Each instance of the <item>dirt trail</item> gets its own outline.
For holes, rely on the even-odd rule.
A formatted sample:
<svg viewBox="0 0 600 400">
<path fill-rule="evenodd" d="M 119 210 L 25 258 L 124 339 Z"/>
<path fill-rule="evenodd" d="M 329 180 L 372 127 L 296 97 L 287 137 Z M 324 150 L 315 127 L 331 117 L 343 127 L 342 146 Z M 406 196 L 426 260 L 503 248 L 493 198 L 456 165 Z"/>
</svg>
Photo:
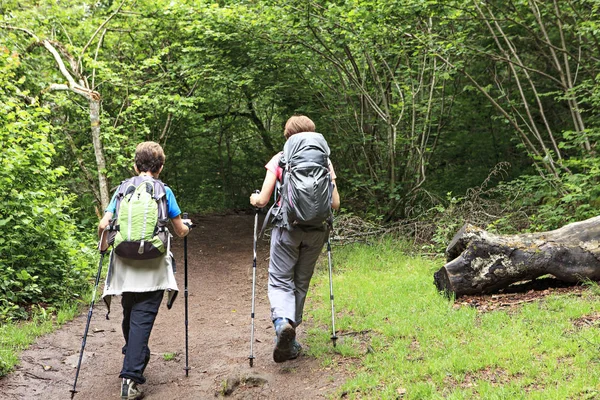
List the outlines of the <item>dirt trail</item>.
<svg viewBox="0 0 600 400">
<path fill-rule="evenodd" d="M 253 215 L 235 215 L 202 217 L 194 219 L 198 225 L 188 238 L 189 322 L 189 376 L 185 377 L 184 285 L 183 239 L 174 240 L 173 249 L 177 262 L 177 280 L 181 294 L 171 310 L 167 310 L 164 299 L 150 339 L 151 360 L 146 371 L 147 382 L 143 387 L 147 399 L 208 399 L 222 396 L 223 381 L 243 381 L 228 397 L 235 399 L 322 399 L 332 393 L 345 379 L 342 366 L 323 369 L 314 358 L 304 355 L 295 360 L 276 365 L 272 360 L 273 330 L 270 320 L 267 293 L 268 242 L 260 242 L 257 272 L 254 367 L 249 367 L 250 310 L 251 304 Z M 21 362 L 14 372 L 0 380 L 0 399 L 69 399 L 87 314 L 84 313 L 52 334 L 42 337 L 21 355 Z M 81 400 L 119 399 L 122 336 L 120 298 L 114 298 L 109 321 L 105 319 L 106 309 L 102 301 L 95 306 L 75 398 Z M 301 342 L 312 321 L 307 321 L 299 328 L 298 335 Z M 177 353 L 174 359 L 166 361 L 163 354 Z M 306 305 L 310 309 L 310 292 Z"/>
</svg>

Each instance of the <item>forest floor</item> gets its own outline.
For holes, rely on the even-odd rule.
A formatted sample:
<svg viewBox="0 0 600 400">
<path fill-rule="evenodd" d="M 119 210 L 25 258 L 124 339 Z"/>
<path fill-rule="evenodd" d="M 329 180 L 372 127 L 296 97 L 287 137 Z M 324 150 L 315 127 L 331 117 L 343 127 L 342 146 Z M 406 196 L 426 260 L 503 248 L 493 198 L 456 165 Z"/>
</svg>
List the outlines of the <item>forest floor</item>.
<svg viewBox="0 0 600 400">
<path fill-rule="evenodd" d="M 189 376 L 185 376 L 184 273 L 183 239 L 176 239 L 172 245 L 177 264 L 177 277 L 180 293 L 172 309 L 168 310 L 164 299 L 150 338 L 151 360 L 145 372 L 147 383 L 141 386 L 147 399 L 207 399 L 225 396 L 234 399 L 325 399 L 343 383 L 348 374 L 345 359 L 335 354 L 333 366 L 324 367 L 313 357 L 302 355 L 297 359 L 277 364 L 272 359 L 274 332 L 271 322 L 267 292 L 268 241 L 259 239 L 257 263 L 254 366 L 249 366 L 251 322 L 253 215 L 232 214 L 195 218 L 196 227 L 188 237 Z M 0 380 L 0 399 L 70 399 L 81 342 L 87 316 L 87 306 L 82 314 L 53 333 L 39 338 L 32 346 L 21 354 L 21 360 L 15 371 Z M 93 312 L 75 397 L 80 400 L 119 399 L 120 383 L 119 374 L 122 363 L 121 348 L 124 342 L 121 330 L 121 314 L 120 298 L 114 298 L 109 321 L 105 317 L 107 309 L 102 301 L 97 302 Z M 298 328 L 298 338 L 301 343 L 311 323 L 309 319 Z M 311 308 L 309 291 L 307 309 Z"/>
</svg>

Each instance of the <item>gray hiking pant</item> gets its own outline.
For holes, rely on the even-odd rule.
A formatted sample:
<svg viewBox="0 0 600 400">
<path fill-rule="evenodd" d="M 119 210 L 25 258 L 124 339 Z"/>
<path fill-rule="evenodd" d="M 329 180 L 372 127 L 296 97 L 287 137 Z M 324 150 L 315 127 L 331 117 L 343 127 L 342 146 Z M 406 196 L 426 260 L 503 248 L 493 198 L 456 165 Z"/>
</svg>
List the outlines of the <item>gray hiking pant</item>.
<svg viewBox="0 0 600 400">
<path fill-rule="evenodd" d="M 299 228 L 288 230 L 274 226 L 271 236 L 268 294 L 271 307 L 271 316 L 273 320 L 277 318 L 286 318 L 290 320 L 297 326 L 302 322 L 303 311 L 307 293 L 317 260 L 327 239 L 328 231 L 305 231 Z"/>
</svg>

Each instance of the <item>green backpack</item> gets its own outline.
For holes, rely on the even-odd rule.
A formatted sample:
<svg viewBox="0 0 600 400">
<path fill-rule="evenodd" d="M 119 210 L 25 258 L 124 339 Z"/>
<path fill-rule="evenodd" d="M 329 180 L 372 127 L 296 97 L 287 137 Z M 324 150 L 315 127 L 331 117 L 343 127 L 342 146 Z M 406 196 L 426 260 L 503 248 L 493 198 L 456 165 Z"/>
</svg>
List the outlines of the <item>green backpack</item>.
<svg viewBox="0 0 600 400">
<path fill-rule="evenodd" d="M 168 221 L 165 186 L 161 181 L 143 176 L 136 176 L 121 183 L 117 192 L 116 203 L 116 213 L 110 223 L 108 240 L 114 247 L 114 252 L 124 258 L 139 260 L 152 259 L 164 255 L 168 247 L 168 241 L 170 234 L 166 226 Z"/>
</svg>

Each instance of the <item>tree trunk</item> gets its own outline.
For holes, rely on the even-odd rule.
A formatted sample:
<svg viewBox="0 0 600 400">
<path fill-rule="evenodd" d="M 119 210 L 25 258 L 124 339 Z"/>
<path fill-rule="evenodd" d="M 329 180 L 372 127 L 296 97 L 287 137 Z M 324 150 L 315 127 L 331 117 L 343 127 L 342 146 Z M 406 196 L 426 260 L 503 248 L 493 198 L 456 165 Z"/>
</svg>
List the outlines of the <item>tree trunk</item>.
<svg viewBox="0 0 600 400">
<path fill-rule="evenodd" d="M 101 139 L 100 122 L 100 101 L 99 96 L 91 96 L 89 103 L 90 105 L 90 118 L 92 138 L 94 150 L 98 171 L 99 190 L 101 203 L 100 215 L 103 215 L 104 211 L 110 202 L 108 184 L 106 174 L 106 166 L 103 147 Z"/>
<path fill-rule="evenodd" d="M 82 70 L 82 59 L 86 50 L 100 32 L 104 29 L 98 42 L 94 62 L 97 60 L 98 52 L 106 32 L 105 26 L 118 14 L 126 1 L 122 1 L 115 11 L 96 29 L 82 50 L 77 61 L 61 43 L 46 39 L 42 40 L 29 29 L 0 24 L 0 28 L 24 32 L 35 39 L 36 43 L 44 47 L 53 57 L 62 76 L 66 79 L 68 83 L 53 83 L 44 91 L 71 91 L 85 97 L 89 102 L 90 109 L 89 111 L 93 146 L 98 170 L 98 190 L 92 186 L 92 193 L 99 193 L 100 209 L 96 214 L 101 218 L 110 200 L 104 153 L 101 137 L 100 118 L 100 107 L 101 97 L 99 93 L 93 89 L 94 83 L 90 86 L 85 75 Z M 71 70 L 67 69 L 64 59 L 68 61 Z M 95 68 L 91 75 L 95 77 Z"/>
<path fill-rule="evenodd" d="M 446 264 L 434 274 L 434 283 L 439 290 L 456 297 L 494 292 L 517 282 L 532 280 L 538 277 L 549 274 L 562 281 L 576 283 L 587 279 L 600 280 L 600 216 L 574 223 L 552 231 L 531 234 L 509 235 L 495 235 L 466 223 L 454 237 L 446 250 Z"/>
</svg>

